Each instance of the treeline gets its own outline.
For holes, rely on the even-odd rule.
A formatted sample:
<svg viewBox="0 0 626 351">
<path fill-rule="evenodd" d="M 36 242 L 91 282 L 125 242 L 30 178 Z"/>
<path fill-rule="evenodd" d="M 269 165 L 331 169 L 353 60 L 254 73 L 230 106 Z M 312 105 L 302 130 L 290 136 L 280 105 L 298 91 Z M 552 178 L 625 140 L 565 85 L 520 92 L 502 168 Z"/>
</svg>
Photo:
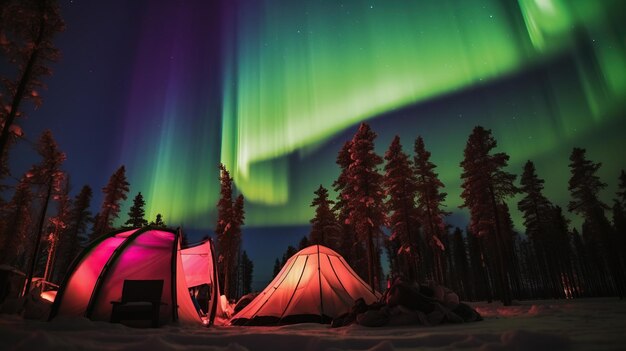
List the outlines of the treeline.
<svg viewBox="0 0 626 351">
<path fill-rule="evenodd" d="M 60 282 L 73 258 L 91 241 L 118 228 L 113 224 L 120 214 L 122 201 L 127 199 L 129 188 L 124 165 L 115 171 L 102 191 L 103 200 L 99 211 L 94 217 L 90 209 L 94 190 L 88 185 L 84 185 L 73 198 L 70 194 L 70 177 L 62 166 L 67 157 L 59 148 L 50 131 L 45 131 L 35 145 L 41 161 L 34 165 L 20 177 L 14 188 L 13 196 L 8 201 L 0 198 L 0 262 L 4 263 L 56 283 Z M 159 213 L 150 224 L 145 218 L 145 201 L 140 191 L 136 196 L 129 211 L 124 227 L 165 226 L 163 216 Z"/>
<path fill-rule="evenodd" d="M 103 199 L 98 213 L 94 216 L 90 210 L 93 191 L 89 185 L 84 185 L 74 197 L 70 196 L 70 177 L 62 166 L 67 157 L 59 148 L 50 131 L 45 131 L 35 145 L 41 160 L 21 176 L 14 188 L 13 196 L 6 202 L 0 197 L 0 263 L 7 264 L 56 284 L 61 282 L 70 264 L 80 251 L 92 241 L 115 230 L 123 228 L 136 228 L 148 226 L 167 227 L 163 214 L 158 213 L 151 222 L 146 219 L 145 209 L 146 201 L 141 191 L 136 194 L 127 214 L 127 219 L 121 227 L 114 224 L 119 217 L 123 201 L 127 199 L 130 187 L 124 166 L 119 167 L 111 176 L 106 186 L 102 188 Z M 219 266 L 225 293 L 233 297 L 238 297 L 251 291 L 253 264 L 245 251 L 241 252 L 241 227 L 244 223 L 244 198 L 240 195 L 235 201 L 231 200 L 232 180 L 225 168 L 221 166 L 220 180 L 222 185 L 222 196 L 218 203 L 219 216 L 216 231 Z M 184 232 L 180 242 L 184 248 L 189 245 L 187 237 Z"/>
<path fill-rule="evenodd" d="M 543 193 L 544 180 L 537 174 L 532 160 L 526 163 L 518 183 L 516 174 L 507 172 L 509 156 L 503 152 L 496 152 L 497 143 L 490 130 L 476 126 L 468 138 L 461 167 L 463 208 L 469 209 L 470 221 L 467 229 L 453 228 L 445 223 L 444 203 L 446 194 L 421 136 L 415 140 L 413 158 L 404 152 L 398 136 L 394 138 L 383 158 L 374 152 L 375 134 L 365 122 L 338 153 L 339 176 L 332 186 L 338 197 L 330 199 L 327 189 L 320 184 L 311 205 L 315 210 L 310 234 L 301 241 L 300 248 L 310 244 L 322 244 L 339 252 L 363 279 L 378 290 L 383 288 L 381 252 L 386 251 L 392 275 L 400 274 L 414 281 L 432 280 L 453 288 L 466 300 L 499 300 L 508 305 L 513 299 L 586 297 L 591 296 L 624 296 L 626 289 L 626 261 L 623 254 L 626 250 L 626 175 L 623 170 L 619 176 L 619 187 L 612 209 L 612 222 L 605 216 L 609 207 L 600 200 L 599 192 L 607 186 L 596 176 L 600 165 L 587 159 L 584 149 L 574 148 L 570 157 L 570 179 L 567 186 L 572 196 L 566 210 L 583 218 L 582 230 L 572 229 L 561 208 L 550 201 Z M 523 197 L 516 206 L 524 218 L 526 236 L 515 232 L 507 201 L 518 193 Z M 281 259 L 275 260 L 274 275 L 297 249 L 290 246 Z"/>
<path fill-rule="evenodd" d="M 18 142 L 26 140 L 25 134 L 18 121 L 25 116 L 24 102 L 32 102 L 36 108 L 42 104 L 40 89 L 46 86 L 41 79 L 52 74 L 49 64 L 58 60 L 60 53 L 53 43 L 55 36 L 65 29 L 57 0 L 7 0 L 0 7 L 0 56 L 7 69 L 2 71 L 0 90 L 0 205 L 0 263 L 6 263 L 28 273 L 28 277 L 41 276 L 46 280 L 57 283 L 61 280 L 74 257 L 90 241 L 116 229 L 113 222 L 119 217 L 122 201 L 127 199 L 130 186 L 126 178 L 124 165 L 120 167 L 111 177 L 108 183 L 102 190 L 104 198 L 99 211 L 94 217 L 90 211 L 93 189 L 85 184 L 73 199 L 70 195 L 70 177 L 62 168 L 66 156 L 58 147 L 50 131 L 44 132 L 35 147 L 42 160 L 20 177 L 15 186 L 8 186 L 8 178 L 14 178 L 8 166 L 11 147 Z M 220 218 L 217 227 L 219 257 L 229 257 L 219 262 L 222 279 L 227 279 L 224 289 L 240 296 L 250 291 L 253 267 L 245 251 L 240 254 L 240 227 L 243 223 L 243 196 L 232 203 L 219 200 Z M 145 217 L 145 201 L 140 191 L 134 199 L 124 227 L 167 226 L 163 217 L 160 213 L 150 223 Z M 12 196 L 9 200 L 3 197 L 12 190 Z M 187 237 L 182 237 L 183 246 L 187 246 Z M 224 186 L 224 180 L 222 171 L 221 180 Z"/>
</svg>

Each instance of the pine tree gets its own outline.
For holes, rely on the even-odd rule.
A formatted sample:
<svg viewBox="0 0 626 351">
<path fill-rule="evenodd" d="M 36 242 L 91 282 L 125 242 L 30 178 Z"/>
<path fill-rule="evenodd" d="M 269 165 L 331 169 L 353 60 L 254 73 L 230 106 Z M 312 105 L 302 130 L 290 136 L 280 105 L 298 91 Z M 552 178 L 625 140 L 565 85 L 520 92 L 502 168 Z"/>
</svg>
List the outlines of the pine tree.
<svg viewBox="0 0 626 351">
<path fill-rule="evenodd" d="M 280 271 L 282 267 L 281 263 L 278 258 L 275 261 L 275 263 L 273 269 L 273 278 L 275 278 L 278 274 Z"/>
<path fill-rule="evenodd" d="M 42 158 L 42 163 L 32 167 L 29 173 L 33 178 L 33 183 L 39 185 L 42 192 L 40 195 L 43 200 L 35 232 L 33 250 L 26 278 L 27 280 L 24 292 L 29 292 L 32 278 L 35 272 L 41 239 L 43 234 L 46 215 L 50 201 L 56 195 L 60 193 L 64 179 L 64 174 L 61 170 L 61 166 L 66 158 L 65 154 L 59 150 L 56 142 L 53 137 L 51 132 L 47 130 L 41 136 L 37 144 L 37 151 Z"/>
<path fill-rule="evenodd" d="M 56 215 L 48 219 L 49 233 L 47 240 L 48 244 L 47 250 L 48 252 L 46 264 L 43 277 L 45 281 L 51 281 L 55 266 L 57 254 L 62 234 L 68 227 L 70 218 L 71 200 L 69 196 L 69 177 L 66 176 L 64 184 L 55 198 L 57 202 L 57 211 Z"/>
<path fill-rule="evenodd" d="M 558 272 L 560 272 L 563 291 L 567 298 L 578 297 L 580 290 L 580 281 L 579 283 L 572 264 L 573 254 L 572 249 L 571 234 L 569 228 L 569 221 L 565 217 L 562 210 L 559 206 L 554 206 L 551 211 L 552 224 L 553 232 L 551 236 L 553 239 L 555 251 L 554 252 Z"/>
<path fill-rule="evenodd" d="M 104 199 L 100 211 L 96 216 L 92 235 L 90 239 L 93 240 L 111 231 L 113 227 L 113 221 L 118 218 L 121 207 L 120 206 L 120 202 L 127 199 L 127 194 L 129 190 L 129 184 L 127 181 L 125 173 L 125 166 L 121 166 L 110 178 L 108 183 L 102 190 L 104 194 Z"/>
<path fill-rule="evenodd" d="M 470 298 L 470 301 L 472 297 L 470 294 L 470 284 L 469 280 L 470 272 L 468 259 L 468 255 L 464 238 L 461 229 L 457 227 L 453 233 L 452 243 L 453 241 L 453 252 L 452 252 L 455 270 L 454 274 L 455 278 L 454 281 L 456 285 L 456 290 L 460 297 Z"/>
<path fill-rule="evenodd" d="M 144 211 L 145 202 L 141 193 L 142 192 L 138 192 L 138 193 L 133 200 L 133 204 L 129 210 L 128 215 L 129 219 L 125 223 L 125 225 L 135 228 L 146 226 L 148 225 L 148 221 L 144 218 L 145 216 L 145 209 Z"/>
<path fill-rule="evenodd" d="M 418 281 L 417 271 L 420 266 L 419 245 L 419 227 L 418 216 L 414 200 L 416 196 L 417 188 L 416 180 L 411 168 L 412 164 L 407 155 L 403 152 L 399 137 L 395 136 L 384 158 L 386 162 L 384 169 L 385 173 L 383 181 L 387 198 L 386 205 L 387 211 L 391 213 L 387 219 L 387 225 L 390 229 L 390 238 L 387 242 L 388 252 L 396 248 L 393 246 L 400 245 L 397 249 L 397 267 L 403 275 L 411 281 Z"/>
<path fill-rule="evenodd" d="M 241 227 L 244 222 L 244 200 L 241 194 L 233 204 L 232 198 L 232 184 L 233 180 L 225 166 L 221 163 L 220 168 L 220 198 L 217 205 L 218 209 L 218 220 L 216 228 L 217 240 L 219 256 L 218 261 L 220 264 L 224 285 L 224 295 L 230 298 L 236 291 L 236 284 L 237 264 L 240 253 L 241 241 Z"/>
<path fill-rule="evenodd" d="M 321 245 L 326 246 L 334 250 L 338 250 L 341 246 L 341 239 L 342 229 L 330 207 L 334 202 L 328 199 L 328 190 L 321 185 L 314 193 L 316 196 L 313 200 L 310 206 L 316 208 L 315 217 L 309 222 L 312 224 L 309 236 L 309 245 Z"/>
<path fill-rule="evenodd" d="M 233 208 L 232 212 L 233 216 L 233 220 L 230 232 L 231 238 L 231 242 L 232 248 L 228 251 L 235 253 L 236 257 L 240 257 L 242 238 L 242 232 L 241 228 L 244 224 L 245 217 L 244 204 L 244 197 L 240 193 L 233 204 Z M 239 291 L 240 289 L 237 285 L 240 279 L 232 279 L 231 281 L 236 284 L 231 285 L 231 291 Z M 237 259 L 232 269 L 235 273 L 240 271 L 238 270 L 237 263 L 241 260 Z"/>
<path fill-rule="evenodd" d="M 254 269 L 254 264 L 249 258 L 245 249 L 242 254 L 241 264 L 242 268 L 242 295 L 248 294 L 248 293 L 252 292 L 252 281 Z"/>
<path fill-rule="evenodd" d="M 538 270 L 540 273 L 539 278 L 546 292 L 550 292 L 551 297 L 559 297 L 563 289 L 560 285 L 561 277 L 561 273 L 556 271 L 556 266 L 554 260 L 554 250 L 557 248 L 553 245 L 552 230 L 553 222 L 551 217 L 552 211 L 552 205 L 548 199 L 542 193 L 544 186 L 544 180 L 537 176 L 534 164 L 528 160 L 524 167 L 524 170 L 520 180 L 521 185 L 520 190 L 525 195 L 518 204 L 518 209 L 522 212 L 526 229 L 526 233 L 533 248 L 537 259 Z"/>
<path fill-rule="evenodd" d="M 592 222 L 602 221 L 602 217 L 604 217 L 604 210 L 609 208 L 599 198 L 599 192 L 607 186 L 605 183 L 601 182 L 596 173 L 601 166 L 601 163 L 594 163 L 586 159 L 586 149 L 574 148 L 570 157 L 570 167 L 572 175 L 569 181 L 568 190 L 571 192 L 572 198 L 568 205 L 568 211 L 581 215 L 585 220 Z M 601 223 L 593 223 L 593 225 L 598 225 Z"/>
<path fill-rule="evenodd" d="M 286 264 L 289 259 L 290 258 L 296 253 L 298 252 L 296 248 L 291 245 L 289 245 L 286 250 L 282 257 L 281 266 L 282 268 Z"/>
<path fill-rule="evenodd" d="M 586 149 L 574 148 L 570 157 L 571 176 L 568 189 L 571 193 L 572 199 L 567 206 L 569 211 L 580 215 L 584 219 L 583 230 L 583 236 L 590 247 L 592 263 L 603 278 L 608 272 L 614 282 L 618 294 L 622 299 L 626 294 L 626 279 L 620 265 L 620 255 L 615 238 L 612 234 L 612 229 L 604 211 L 609 207 L 599 199 L 599 192 L 606 187 L 596 174 L 602 163 L 595 163 L 586 159 Z M 607 287 L 611 285 L 606 276 L 601 284 Z"/>
<path fill-rule="evenodd" d="M 341 225 L 342 233 L 341 247 L 339 252 L 361 277 L 366 277 L 367 272 L 362 269 L 367 265 L 361 264 L 361 260 L 365 257 L 365 252 L 364 247 L 360 241 L 356 239 L 356 235 L 354 226 L 348 219 L 350 211 L 348 199 L 348 194 L 349 190 L 347 187 L 349 166 L 352 162 L 350 150 L 353 141 L 347 141 L 339 151 L 336 161 L 340 168 L 340 173 L 337 179 L 333 183 L 333 187 L 337 195 L 337 200 L 333 206 L 332 211 L 337 214 L 338 223 Z"/>
<path fill-rule="evenodd" d="M 519 299 L 520 295 L 521 287 L 518 257 L 515 250 L 518 240 L 518 234 L 515 232 L 513 223 L 508 206 L 504 201 L 498 205 L 498 214 L 502 232 L 502 248 L 503 252 L 502 257 L 511 287 L 513 296 Z"/>
<path fill-rule="evenodd" d="M 4 157 L 8 141 L 16 118 L 22 115 L 20 108 L 22 100 L 29 99 L 33 101 L 36 107 L 41 106 L 41 98 L 37 90 L 45 85 L 39 79 L 52 73 L 48 66 L 49 62 L 56 61 L 60 53 L 53 43 L 53 39 L 57 33 L 64 30 L 64 25 L 57 1 L 47 0 L 6 0 L 0 7 L 0 32 L 2 36 L 0 43 L 0 50 L 11 64 L 15 64 L 18 75 L 17 79 L 4 78 L 0 80 L 3 81 L 6 94 L 0 93 L 0 106 L 9 106 L 8 110 L 0 108 L 0 156 Z"/>
<path fill-rule="evenodd" d="M 416 139 L 414 147 L 414 163 L 417 191 L 417 205 L 419 220 L 422 225 L 426 241 L 432 253 L 434 270 L 432 278 L 443 285 L 443 271 L 442 256 L 445 251 L 445 247 L 440 240 L 445 231 L 444 217 L 449 214 L 442 209 L 447 194 L 439 190 L 445 186 L 439 179 L 438 175 L 435 171 L 436 165 L 430 161 L 431 153 L 426 150 L 421 136 Z"/>
<path fill-rule="evenodd" d="M 510 305 L 512 301 L 510 281 L 510 273 L 507 269 L 504 256 L 506 251 L 504 234 L 498 210 L 499 205 L 503 203 L 506 198 L 515 194 L 517 190 L 513 183 L 516 176 L 503 170 L 507 166 L 509 157 L 506 153 L 490 154 L 497 144 L 490 131 L 477 125 L 469 137 L 464 152 L 464 158 L 460 165 L 463 169 L 462 176 L 463 181 L 462 185 L 463 191 L 461 195 L 464 201 L 462 206 L 470 209 L 470 225 L 472 232 L 481 237 L 485 237 L 488 242 L 488 256 L 493 257 L 493 264 L 502 301 L 504 305 Z"/>
<path fill-rule="evenodd" d="M 626 256 L 622 254 L 626 251 L 626 172 L 622 170 L 619 177 L 618 191 L 616 193 L 616 198 L 614 199 L 613 212 L 613 224 L 615 232 L 618 250 L 622 251 L 621 259 L 622 265 L 622 269 L 626 271 Z"/>
<path fill-rule="evenodd" d="M 31 207 L 33 199 L 33 195 L 30 188 L 30 177 L 28 175 L 24 175 L 17 184 L 16 189 L 11 200 L 4 206 L 2 214 L 3 224 L 0 240 L 0 262 L 14 266 L 18 264 L 18 260 L 25 252 L 25 244 L 31 229 L 32 222 L 31 219 Z"/>
<path fill-rule="evenodd" d="M 592 274 L 593 269 L 588 258 L 588 251 L 582 239 L 580 234 L 576 228 L 574 228 L 571 235 L 573 247 L 574 255 L 573 263 L 580 285 L 585 297 L 597 296 L 597 288 L 594 283 L 594 274 Z"/>
<path fill-rule="evenodd" d="M 301 250 L 311 245 L 311 244 L 307 236 L 303 236 L 299 243 L 298 248 L 300 250 Z"/>
<path fill-rule="evenodd" d="M 149 223 L 150 226 L 161 227 L 166 227 L 166 224 L 164 220 L 162 215 L 159 212 L 156 216 L 155 220 Z"/>
<path fill-rule="evenodd" d="M 221 281 L 223 281 L 223 294 L 230 298 L 230 283 L 235 256 L 233 252 L 230 252 L 232 246 L 231 241 L 231 237 L 229 231 L 232 225 L 233 218 L 232 209 L 232 179 L 228 171 L 223 164 L 220 164 L 220 197 L 217 204 L 218 213 L 217 218 L 217 225 L 215 231 L 217 236 L 218 262 L 220 267 Z"/>
<path fill-rule="evenodd" d="M 493 291 L 487 268 L 487 253 L 484 248 L 484 237 L 480 237 L 472 233 L 470 229 L 466 227 L 466 236 L 471 272 L 471 295 L 477 300 L 486 300 L 490 303 L 493 298 Z"/>
<path fill-rule="evenodd" d="M 59 242 L 58 254 L 58 258 L 56 262 L 55 272 L 56 278 L 52 281 L 59 281 L 65 275 L 70 264 L 80 251 L 82 242 L 87 240 L 87 234 L 88 224 L 93 221 L 90 209 L 92 194 L 92 189 L 86 184 L 73 201 L 66 230 L 62 231 Z"/>
<path fill-rule="evenodd" d="M 379 253 L 377 249 L 377 244 L 382 234 L 381 228 L 385 220 L 385 214 L 383 201 L 382 176 L 377 169 L 383 159 L 374 152 L 374 141 L 376 135 L 367 124 L 362 123 L 352 140 L 350 151 L 350 157 L 352 161 L 348 168 L 348 175 L 345 189 L 347 206 L 350 210 L 347 221 L 354 226 L 357 238 L 365 243 L 368 272 L 368 282 L 373 290 L 380 286 L 381 280 L 377 267 L 380 263 Z"/>
</svg>

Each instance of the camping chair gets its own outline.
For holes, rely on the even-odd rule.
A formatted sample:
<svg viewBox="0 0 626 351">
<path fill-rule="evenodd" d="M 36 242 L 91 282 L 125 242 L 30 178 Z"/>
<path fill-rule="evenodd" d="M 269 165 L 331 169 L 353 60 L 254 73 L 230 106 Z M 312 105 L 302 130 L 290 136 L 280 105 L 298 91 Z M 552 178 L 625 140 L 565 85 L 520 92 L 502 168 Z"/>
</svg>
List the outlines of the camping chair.
<svg viewBox="0 0 626 351">
<path fill-rule="evenodd" d="M 167 304 L 161 301 L 164 280 L 124 280 L 121 301 L 111 301 L 112 306 L 111 322 L 118 323 L 124 320 L 151 320 L 151 327 L 159 327 L 160 306 Z"/>
</svg>

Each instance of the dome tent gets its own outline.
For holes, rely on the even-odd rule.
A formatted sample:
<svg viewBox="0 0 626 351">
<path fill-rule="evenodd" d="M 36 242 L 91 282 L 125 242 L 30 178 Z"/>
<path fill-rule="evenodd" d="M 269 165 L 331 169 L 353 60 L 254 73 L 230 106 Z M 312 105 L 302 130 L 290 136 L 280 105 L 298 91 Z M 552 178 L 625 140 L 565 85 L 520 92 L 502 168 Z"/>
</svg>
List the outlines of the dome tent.
<svg viewBox="0 0 626 351">
<path fill-rule="evenodd" d="M 231 318 L 230 325 L 277 325 L 312 322 L 317 323 L 329 323 L 332 319 L 350 311 L 356 300 L 362 297 L 368 305 L 378 300 L 380 296 L 353 271 L 342 256 L 329 248 L 319 245 L 312 245 L 298 252 L 291 257 L 275 278 L 253 301 Z"/>
<path fill-rule="evenodd" d="M 209 304 L 208 319 L 206 323 L 211 324 L 216 312 L 219 287 L 211 241 L 207 241 L 184 251 L 180 247 L 181 234 L 179 230 L 150 227 L 135 229 L 123 229 L 103 236 L 90 243 L 73 262 L 60 288 L 51 310 L 49 320 L 59 316 L 80 316 L 95 320 L 110 321 L 112 313 L 112 301 L 120 301 L 126 280 L 162 281 L 161 305 L 158 311 L 158 325 L 177 322 L 182 323 L 202 323 L 188 289 L 195 285 L 206 284 L 212 287 L 212 300 Z"/>
</svg>

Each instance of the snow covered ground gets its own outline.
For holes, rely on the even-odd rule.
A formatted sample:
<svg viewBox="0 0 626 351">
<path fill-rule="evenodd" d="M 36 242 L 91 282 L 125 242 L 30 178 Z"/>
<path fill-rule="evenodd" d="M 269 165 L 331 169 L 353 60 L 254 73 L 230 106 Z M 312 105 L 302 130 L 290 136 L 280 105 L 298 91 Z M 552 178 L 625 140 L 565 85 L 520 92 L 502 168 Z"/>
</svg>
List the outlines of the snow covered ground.
<svg viewBox="0 0 626 351">
<path fill-rule="evenodd" d="M 444 350 L 453 349 L 476 350 L 550 350 L 626 350 L 626 301 L 621 301 L 616 298 L 597 299 L 532 301 L 525 301 L 511 307 L 503 307 L 499 304 L 476 303 L 472 305 L 486 318 L 481 322 L 431 327 L 414 326 L 398 327 L 368 328 L 356 325 L 331 330 L 327 325 L 305 324 L 277 327 L 186 327 L 168 326 L 157 329 L 134 329 L 122 325 L 78 319 L 58 319 L 50 323 L 23 319 L 14 315 L 0 315 L 0 350 L 214 350 L 225 351 L 270 350 L 274 351 L 353 350 L 389 351 L 394 350 Z"/>
</svg>

